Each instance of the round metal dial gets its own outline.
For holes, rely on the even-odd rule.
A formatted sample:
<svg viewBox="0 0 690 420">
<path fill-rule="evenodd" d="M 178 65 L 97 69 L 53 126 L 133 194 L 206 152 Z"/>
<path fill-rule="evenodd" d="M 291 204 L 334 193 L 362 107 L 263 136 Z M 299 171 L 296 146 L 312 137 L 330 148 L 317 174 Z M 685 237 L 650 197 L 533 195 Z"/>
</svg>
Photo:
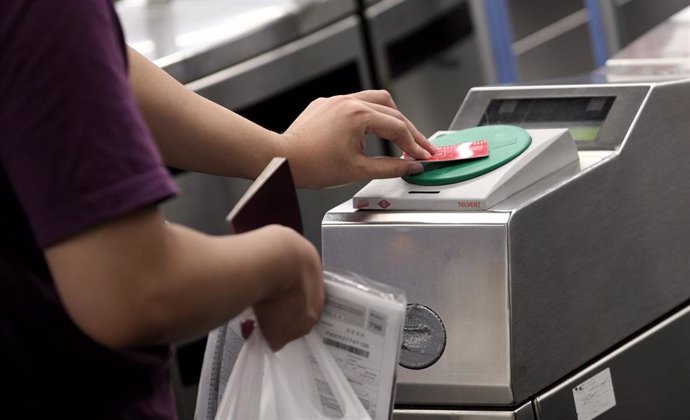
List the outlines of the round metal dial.
<svg viewBox="0 0 690 420">
<path fill-rule="evenodd" d="M 399 364 L 405 368 L 414 369 L 423 369 L 432 365 L 440 358 L 444 351 L 446 344 L 446 332 L 444 324 L 438 314 L 426 306 L 419 304 L 409 304 L 407 307 L 404 326 L 400 358 Z"/>
</svg>

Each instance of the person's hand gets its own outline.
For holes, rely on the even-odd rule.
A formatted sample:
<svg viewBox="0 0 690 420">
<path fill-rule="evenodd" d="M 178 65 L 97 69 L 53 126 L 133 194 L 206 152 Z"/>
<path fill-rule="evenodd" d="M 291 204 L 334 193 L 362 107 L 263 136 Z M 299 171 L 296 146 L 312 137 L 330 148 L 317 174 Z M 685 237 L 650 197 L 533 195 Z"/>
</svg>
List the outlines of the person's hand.
<svg viewBox="0 0 690 420">
<path fill-rule="evenodd" d="M 275 273 L 272 292 L 264 299 L 254 304 L 253 308 L 262 332 L 270 347 L 276 352 L 290 341 L 298 338 L 308 333 L 318 321 L 324 304 L 325 296 L 321 262 L 317 251 L 312 244 L 292 229 L 275 225 L 260 229 L 270 236 L 271 243 L 277 254 L 274 267 L 272 269 Z"/>
<path fill-rule="evenodd" d="M 364 143 L 366 135 L 372 133 L 380 137 L 394 142 L 398 147 L 411 156 L 418 159 L 425 159 L 435 152 L 434 146 L 397 109 L 389 93 L 383 90 L 373 91 L 369 90 L 349 95 L 320 98 L 313 101 L 292 124 L 283 135 L 286 145 L 286 152 L 297 186 L 305 188 L 319 188 L 339 185 L 376 178 L 389 178 L 418 173 L 423 170 L 422 165 L 417 162 L 382 156 L 370 157 L 365 154 Z"/>
</svg>

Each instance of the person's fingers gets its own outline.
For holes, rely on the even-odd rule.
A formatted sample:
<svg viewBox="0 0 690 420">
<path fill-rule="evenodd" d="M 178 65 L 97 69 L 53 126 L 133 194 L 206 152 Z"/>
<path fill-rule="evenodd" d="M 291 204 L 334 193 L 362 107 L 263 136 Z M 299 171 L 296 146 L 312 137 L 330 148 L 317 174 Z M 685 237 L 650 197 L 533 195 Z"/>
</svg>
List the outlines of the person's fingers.
<svg viewBox="0 0 690 420">
<path fill-rule="evenodd" d="M 273 327 L 269 331 L 265 331 L 264 337 L 272 351 L 276 352 L 282 349 L 288 343 L 305 335 L 311 331 L 311 328 L 306 328 L 302 325 L 295 327 L 289 327 L 279 330 Z"/>
<path fill-rule="evenodd" d="M 245 320 L 240 323 L 241 332 L 242 336 L 245 340 L 249 338 L 254 329 L 254 324 L 255 324 L 254 320 Z"/>
<path fill-rule="evenodd" d="M 417 174 L 423 172 L 423 165 L 418 162 L 392 157 L 379 156 L 377 157 L 364 157 L 358 166 L 361 168 L 361 172 L 365 179 L 369 179 L 392 178 Z"/>
<path fill-rule="evenodd" d="M 373 110 L 393 117 L 407 124 L 409 122 L 399 110 L 383 105 L 371 102 L 362 101 L 363 104 Z"/>
<path fill-rule="evenodd" d="M 411 131 L 414 138 L 417 144 L 418 144 L 432 155 L 436 154 L 438 152 L 438 148 L 429 141 L 427 137 L 422 134 L 417 128 L 408 121 L 408 124 L 412 127 Z"/>
<path fill-rule="evenodd" d="M 277 303 L 273 301 L 261 302 L 255 304 L 256 314 L 260 329 L 270 348 L 274 351 L 280 350 L 285 344 L 306 334 L 312 329 L 318 319 L 306 319 L 298 314 L 294 318 L 293 322 L 286 322 L 289 313 L 290 305 L 306 304 L 302 301 L 296 300 L 285 304 Z M 271 309 L 269 305 L 275 305 Z"/>
<path fill-rule="evenodd" d="M 371 103 L 382 105 L 394 109 L 398 109 L 392 97 L 388 91 L 384 90 L 366 90 L 347 95 L 347 96 Z"/>
<path fill-rule="evenodd" d="M 399 119 L 407 125 L 414 141 L 430 154 L 435 154 L 438 150 L 398 109 L 392 97 L 388 91 L 384 90 L 366 90 L 343 96 L 360 100 L 364 104 L 374 110 Z M 412 156 L 419 159 L 426 159 L 426 154 L 419 155 L 415 153 L 411 153 L 402 147 L 402 144 L 398 144 L 403 150 Z"/>
<path fill-rule="evenodd" d="M 435 154 L 437 152 L 436 148 L 399 110 L 375 103 L 365 103 L 366 105 L 375 111 L 380 112 L 398 119 L 406 124 L 415 142 L 430 153 Z"/>
<path fill-rule="evenodd" d="M 278 245 L 283 235 L 283 243 L 291 253 L 288 258 L 278 263 L 289 263 L 275 285 L 277 289 L 266 298 L 253 305 L 259 326 L 266 340 L 273 351 L 277 351 L 290 341 L 298 338 L 309 332 L 318 321 L 325 301 L 325 289 L 321 261 L 317 251 L 311 243 L 294 231 L 283 227 L 273 226 Z"/>
<path fill-rule="evenodd" d="M 406 123 L 395 117 L 383 113 L 375 112 L 371 112 L 367 122 L 366 132 L 375 134 L 385 139 L 392 141 L 401 149 L 409 155 L 417 159 L 427 159 L 431 157 L 431 153 L 418 144 L 415 140 Z"/>
</svg>

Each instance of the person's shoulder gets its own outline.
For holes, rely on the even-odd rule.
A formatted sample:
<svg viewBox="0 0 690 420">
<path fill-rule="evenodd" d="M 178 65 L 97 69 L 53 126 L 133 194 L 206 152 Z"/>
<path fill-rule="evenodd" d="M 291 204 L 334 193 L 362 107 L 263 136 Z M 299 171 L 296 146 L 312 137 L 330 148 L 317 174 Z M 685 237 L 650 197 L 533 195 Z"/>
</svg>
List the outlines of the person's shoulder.
<svg viewBox="0 0 690 420">
<path fill-rule="evenodd" d="M 79 16 L 92 14 L 95 10 L 106 13 L 115 13 L 114 3 L 110 0 L 0 0 L 0 9 L 3 13 L 0 16 L 6 16 L 6 14 L 20 14 L 24 15 L 29 14 L 50 12 L 54 13 L 54 17 L 58 18 L 61 16 Z"/>
<path fill-rule="evenodd" d="M 117 15 L 113 3 L 109 0 L 0 0 L 0 30 L 3 34 L 2 39 L 6 39 L 5 35 L 20 32 L 24 34 L 29 34 L 33 32 L 41 32 L 43 36 L 60 38 L 60 30 L 64 30 L 69 33 L 75 33 L 87 31 L 102 32 L 104 24 L 112 27 L 117 21 Z"/>
</svg>

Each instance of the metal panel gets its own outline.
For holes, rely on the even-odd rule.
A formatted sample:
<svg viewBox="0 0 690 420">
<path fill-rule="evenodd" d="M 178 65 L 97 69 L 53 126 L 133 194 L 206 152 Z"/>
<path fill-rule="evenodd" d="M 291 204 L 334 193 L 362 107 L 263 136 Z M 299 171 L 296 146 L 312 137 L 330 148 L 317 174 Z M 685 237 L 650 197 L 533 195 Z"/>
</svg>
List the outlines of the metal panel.
<svg viewBox="0 0 690 420">
<path fill-rule="evenodd" d="M 537 86 L 481 88 L 472 89 L 454 119 L 450 129 L 455 130 L 477 126 L 492 99 L 531 98 L 552 98 L 600 96 L 615 96 L 616 98 L 605 122 L 601 128 L 596 141 L 613 149 L 617 148 L 623 141 L 649 90 L 649 86 L 643 85 L 581 85 L 579 86 Z M 557 124 L 552 128 L 558 128 Z"/>
<path fill-rule="evenodd" d="M 167 2 L 120 1 L 116 6 L 130 45 L 164 69 L 182 83 L 186 83 L 246 60 L 285 44 L 348 15 L 356 11 L 354 0 L 330 0 L 304 3 L 298 0 L 278 0 L 258 2 L 215 0 L 176 0 Z"/>
<path fill-rule="evenodd" d="M 609 48 L 609 53 L 614 54 L 622 48 L 674 14 L 689 5 L 688 0 L 668 0 L 660 1 L 638 0 L 600 0 L 601 11 Z"/>
<path fill-rule="evenodd" d="M 421 303 L 437 311 L 449 327 L 446 351 L 436 364 L 416 372 L 399 368 L 397 402 L 403 406 L 423 405 L 425 409 L 436 406 L 497 405 L 510 406 L 530 398 L 586 364 L 688 300 L 690 296 L 690 263 L 686 255 L 690 245 L 690 195 L 683 180 L 690 179 L 690 167 L 683 159 L 690 154 L 690 123 L 683 103 L 690 95 L 690 82 L 653 85 L 619 85 L 473 89 L 455 121 L 453 129 L 476 125 L 491 99 L 587 96 L 616 96 L 616 101 L 599 133 L 615 150 L 585 153 L 590 162 L 577 171 L 557 174 L 558 182 L 538 186 L 500 208 L 507 213 L 479 212 L 465 216 L 444 213 L 439 218 L 430 212 L 397 212 L 356 211 L 341 206 L 324 220 L 324 262 L 328 268 L 348 268 L 407 290 L 412 303 Z M 502 225 L 472 223 L 490 214 L 509 218 L 506 244 Z M 508 325 L 499 321 L 505 314 L 500 303 L 508 297 Z M 510 375 L 502 373 L 506 348 L 510 355 Z"/>
<path fill-rule="evenodd" d="M 687 140 L 690 124 L 682 102 L 690 96 L 690 84 L 675 83 L 654 87 L 618 157 L 595 167 L 545 196 L 514 212 L 509 224 L 510 285 L 511 295 L 511 362 L 514 391 L 517 399 L 525 398 L 552 383 L 685 301 L 690 295 L 690 263 L 688 259 L 690 244 L 690 225 L 686 216 L 690 210 L 690 196 L 684 179 L 690 179 L 690 168 L 684 158 L 690 155 L 690 144 Z M 654 164 L 648 157 L 651 149 L 655 150 Z"/>
<path fill-rule="evenodd" d="M 382 86 L 390 91 L 395 99 L 398 107 L 426 136 L 447 127 L 462 98 L 472 86 L 482 84 L 484 80 L 479 52 L 469 10 L 469 2 L 462 0 L 385 0 L 367 9 L 365 23 L 371 35 L 371 45 L 376 63 L 377 77 Z"/>
<path fill-rule="evenodd" d="M 331 210 L 324 218 L 324 224 L 330 227 L 334 225 L 357 225 L 376 224 L 381 225 L 390 224 L 394 225 L 407 224 L 434 224 L 438 225 L 453 224 L 484 225 L 503 225 L 508 223 L 509 213 L 487 212 L 444 212 L 440 211 L 420 212 L 368 211 L 358 211 L 353 208 L 350 200 Z"/>
<path fill-rule="evenodd" d="M 565 22 L 563 28 L 549 28 L 557 31 L 545 31 L 540 39 L 536 36 L 517 41 L 513 46 L 515 52 L 520 80 L 524 81 L 554 78 L 590 72 L 595 68 L 594 59 L 590 43 L 589 29 L 586 12 L 582 11 Z"/>
<path fill-rule="evenodd" d="M 328 220 L 323 223 L 323 259 L 325 268 L 331 270 L 349 270 L 406 290 L 408 302 L 426 305 L 438 314 L 444 323 L 447 333 L 446 350 L 435 364 L 423 370 L 398 369 L 396 401 L 401 404 L 442 404 L 452 402 L 476 403 L 491 402 L 509 404 L 513 402 L 509 387 L 508 362 L 508 331 L 505 224 L 463 225 L 448 223 L 428 223 L 421 226 L 403 222 L 396 224 L 345 224 L 341 222 L 331 225 Z"/>
<path fill-rule="evenodd" d="M 236 109 L 253 104 L 277 94 L 331 69 L 352 61 L 363 63 L 365 59 L 359 28 L 359 19 L 350 17 L 320 31 L 250 60 L 195 81 L 186 85 L 198 93 L 226 107 Z M 370 85 L 368 76 L 365 71 L 366 66 L 359 66 L 360 76 L 365 86 Z"/>
<path fill-rule="evenodd" d="M 557 1 L 549 0 L 509 0 L 508 2 L 513 30 L 514 39 L 518 40 L 551 24 L 559 20 L 568 15 L 577 11 L 583 7 L 582 0 L 561 0 Z"/>
<path fill-rule="evenodd" d="M 500 83 L 561 77 L 589 71 L 595 68 L 591 50 L 587 11 L 580 0 L 572 0 L 555 2 L 546 0 L 512 1 L 508 5 L 508 0 L 472 0 L 473 12 L 480 50 L 485 69 Z"/>
<path fill-rule="evenodd" d="M 597 76 L 605 78 L 610 81 L 657 81 L 690 79 L 690 6 L 632 42 L 606 61 L 606 66 L 601 68 L 597 72 Z"/>
<path fill-rule="evenodd" d="M 355 0 L 321 0 L 317 1 L 311 0 L 292 0 L 298 7 L 297 11 L 293 12 L 295 16 L 300 35 L 305 35 L 310 33 L 347 16 L 355 14 L 358 6 Z"/>
<path fill-rule="evenodd" d="M 610 373 L 615 405 L 603 413 L 601 419 L 620 420 L 676 420 L 687 417 L 690 412 L 690 400 L 687 393 L 690 388 L 690 361 L 688 354 L 690 347 L 690 305 L 686 307 L 631 341 L 536 398 L 535 403 L 539 420 L 578 420 L 573 389 L 595 375 L 607 369 Z"/>
<path fill-rule="evenodd" d="M 393 420 L 536 420 L 532 404 L 528 403 L 514 410 L 484 410 L 478 409 L 474 410 L 466 409 L 451 410 L 445 409 L 440 410 L 424 409 L 396 409 L 393 413 Z"/>
<path fill-rule="evenodd" d="M 453 7 L 465 1 L 462 0 L 384 0 L 366 9 L 365 18 L 370 29 L 372 46 L 380 79 L 384 85 L 391 79 L 391 72 L 386 57 L 386 46 L 390 43 L 429 24 Z"/>
</svg>

